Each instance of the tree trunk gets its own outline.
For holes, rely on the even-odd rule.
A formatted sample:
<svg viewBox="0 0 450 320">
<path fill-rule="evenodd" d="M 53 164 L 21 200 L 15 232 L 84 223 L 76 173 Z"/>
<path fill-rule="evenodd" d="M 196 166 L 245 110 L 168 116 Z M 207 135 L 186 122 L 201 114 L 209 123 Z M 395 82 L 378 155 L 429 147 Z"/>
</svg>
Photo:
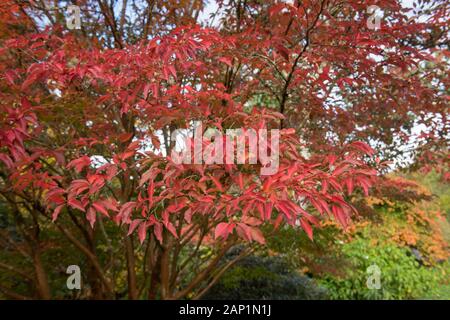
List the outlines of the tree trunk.
<svg viewBox="0 0 450 320">
<path fill-rule="evenodd" d="M 132 238 L 129 237 L 125 235 L 124 238 L 126 252 L 127 264 L 128 291 L 128 295 L 129 299 L 133 300 L 137 300 L 138 298 L 138 293 L 136 275 L 134 249 Z"/>
<path fill-rule="evenodd" d="M 33 253 L 33 260 L 35 271 L 37 290 L 38 290 L 39 298 L 47 300 L 51 299 L 51 294 L 50 287 L 49 287 L 47 275 L 43 266 L 39 249 L 36 249 Z"/>
</svg>

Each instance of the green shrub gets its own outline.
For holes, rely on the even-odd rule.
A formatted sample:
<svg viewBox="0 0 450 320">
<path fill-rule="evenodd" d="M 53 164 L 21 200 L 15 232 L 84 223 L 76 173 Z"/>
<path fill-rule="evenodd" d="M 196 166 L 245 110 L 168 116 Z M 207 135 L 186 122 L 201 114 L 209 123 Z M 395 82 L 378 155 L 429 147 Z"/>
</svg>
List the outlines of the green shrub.
<svg viewBox="0 0 450 320">
<path fill-rule="evenodd" d="M 325 289 L 316 285 L 315 282 L 306 276 L 301 275 L 289 268 L 287 263 L 282 259 L 278 257 L 269 257 L 251 256 L 245 258 L 238 262 L 235 266 L 228 270 L 217 284 L 211 288 L 207 294 L 202 298 L 207 299 L 215 299 L 219 300 L 226 299 L 272 299 L 295 300 L 325 299 L 327 295 Z M 231 259 L 235 253 L 231 253 L 226 259 Z"/>
<path fill-rule="evenodd" d="M 359 238 L 353 241 L 343 245 L 342 251 L 346 257 L 351 263 L 351 267 L 347 267 L 345 278 L 326 276 L 321 279 L 320 283 L 328 289 L 331 298 L 336 299 L 412 299 L 419 298 L 425 295 L 429 295 L 440 286 L 440 282 L 445 279 L 445 273 L 444 266 L 431 268 L 420 265 L 410 250 L 387 243 L 380 243 L 377 245 L 372 245 L 373 241 L 367 239 Z M 381 289 L 369 289 L 367 285 L 367 280 L 370 275 L 367 271 L 367 268 L 372 265 L 377 265 L 381 272 Z M 446 264 L 447 270 L 448 273 L 448 264 Z"/>
</svg>

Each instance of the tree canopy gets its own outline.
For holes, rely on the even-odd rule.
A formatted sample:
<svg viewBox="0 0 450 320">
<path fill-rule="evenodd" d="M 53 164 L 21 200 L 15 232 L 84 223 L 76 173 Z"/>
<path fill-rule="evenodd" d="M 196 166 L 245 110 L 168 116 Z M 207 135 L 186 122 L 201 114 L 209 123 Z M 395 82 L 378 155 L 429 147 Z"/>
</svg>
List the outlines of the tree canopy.
<svg viewBox="0 0 450 320">
<path fill-rule="evenodd" d="M 120 281 L 113 269 L 119 245 L 126 263 L 126 286 L 129 299 L 143 297 L 169 299 L 201 297 L 231 265 L 275 235 L 280 225 L 289 225 L 313 239 L 313 229 L 321 220 L 334 219 L 345 228 L 356 211 L 348 196 L 355 193 L 369 194 L 370 186 L 380 183 L 390 161 L 414 163 L 421 169 L 432 163 L 446 174 L 448 155 L 448 3 L 444 1 L 416 1 L 416 7 L 408 9 L 398 0 L 337 2 L 332 0 L 282 1 L 220 0 L 208 5 L 202 1 L 139 1 L 135 0 L 31 1 L 4 1 L 0 6 L 0 88 L 0 151 L 1 195 L 10 208 L 16 228 L 26 247 L 15 248 L 34 261 L 37 297 L 51 298 L 51 291 L 41 259 L 47 241 L 44 230 L 55 229 L 85 257 L 93 276 L 89 279 L 96 298 L 115 297 Z M 267 162 L 248 163 L 252 152 L 245 152 L 245 163 L 178 163 L 170 156 L 177 145 L 171 134 L 181 129 L 190 134 L 199 122 L 205 128 L 225 133 L 227 129 L 279 130 L 279 166 L 275 174 L 260 175 Z M 227 251 L 238 243 L 246 244 L 242 254 L 225 264 L 219 263 Z M 76 11 L 67 11 L 69 4 L 79 7 L 81 22 L 79 29 L 68 29 L 66 22 Z M 366 10 L 373 3 L 385 14 L 376 28 L 367 23 L 372 16 Z M 218 141 L 202 135 L 203 157 L 207 157 Z M 203 11 L 209 8 L 218 11 L 205 18 Z M 97 245 L 100 240 L 107 248 L 100 255 Z M 112 258 L 106 262 L 103 254 Z"/>
</svg>

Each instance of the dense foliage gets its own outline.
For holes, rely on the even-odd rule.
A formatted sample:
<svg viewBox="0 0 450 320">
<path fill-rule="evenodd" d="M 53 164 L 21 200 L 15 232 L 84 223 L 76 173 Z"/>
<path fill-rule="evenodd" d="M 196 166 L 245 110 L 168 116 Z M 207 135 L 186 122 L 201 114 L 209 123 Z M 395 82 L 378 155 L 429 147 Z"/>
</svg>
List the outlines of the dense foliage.
<svg viewBox="0 0 450 320">
<path fill-rule="evenodd" d="M 372 186 L 376 197 L 405 190 L 404 182 L 383 177 L 391 160 L 418 170 L 436 169 L 444 180 L 448 178 L 448 1 L 417 0 L 415 8 L 405 8 L 400 1 L 322 0 L 293 1 L 219 0 L 210 5 L 218 11 L 202 22 L 201 11 L 207 8 L 205 1 L 157 1 L 121 0 L 37 1 L 8 0 L 0 3 L 0 248 L 0 293 L 6 297 L 15 299 L 86 298 L 173 299 L 202 298 L 236 262 L 276 239 L 284 240 L 283 232 L 290 231 L 313 247 L 321 228 L 331 224 L 338 230 L 325 236 L 339 240 L 343 232 L 362 213 Z M 251 148 L 244 152 L 244 163 L 224 163 L 222 136 L 203 136 L 204 131 L 224 134 L 228 129 L 242 129 L 247 133 L 262 129 L 279 133 L 279 145 L 272 133 L 268 139 L 271 154 L 252 162 Z M 420 229 L 397 231 L 398 240 L 424 250 L 427 263 L 434 264 L 444 256 L 440 241 Z M 173 152 L 179 147 L 171 135 L 182 129 L 189 137 L 200 122 L 203 128 L 199 137 L 190 138 L 194 151 L 186 163 L 177 163 Z M 66 267 L 73 264 L 82 267 L 83 285 L 79 292 L 65 289 Z M 385 14 L 380 28 L 370 27 L 367 7 L 375 3 Z M 67 28 L 68 3 L 79 7 L 82 22 L 79 29 Z M 195 143 L 203 147 L 202 158 L 215 158 L 215 164 L 195 163 Z M 242 252 L 226 263 L 221 263 L 230 248 L 242 244 Z M 418 211 L 401 217 L 434 226 Z M 277 170 L 269 175 L 260 173 L 274 165 Z"/>
<path fill-rule="evenodd" d="M 284 230 L 283 236 L 273 240 L 271 244 L 272 249 L 289 258 L 291 266 L 315 279 L 319 283 L 326 288 L 331 298 L 338 299 L 410 299 L 428 297 L 443 299 L 449 299 L 448 291 L 450 270 L 450 253 L 448 244 L 450 240 L 450 225 L 445 213 L 450 208 L 445 200 L 447 195 L 441 191 L 448 187 L 439 180 L 439 175 L 434 172 L 427 175 L 413 175 L 415 179 L 428 185 L 429 189 L 413 181 L 391 176 L 391 180 L 404 183 L 405 189 L 395 197 L 393 193 L 379 198 L 373 197 L 364 199 L 366 211 L 370 210 L 370 214 L 361 215 L 343 234 L 337 224 L 329 224 L 316 236 L 314 244 L 309 244 L 305 238 L 297 237 L 288 229 Z M 381 272 L 381 288 L 377 290 L 367 288 L 370 267 L 376 265 Z M 361 213 L 364 207 L 360 202 Z"/>
</svg>

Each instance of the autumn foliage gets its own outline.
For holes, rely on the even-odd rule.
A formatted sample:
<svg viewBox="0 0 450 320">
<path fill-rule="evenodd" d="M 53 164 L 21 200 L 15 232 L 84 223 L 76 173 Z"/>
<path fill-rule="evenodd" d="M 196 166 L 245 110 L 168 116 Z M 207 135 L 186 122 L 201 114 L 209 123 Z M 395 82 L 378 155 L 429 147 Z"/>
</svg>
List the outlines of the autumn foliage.
<svg viewBox="0 0 450 320">
<path fill-rule="evenodd" d="M 438 31 L 445 26 L 445 4 L 434 2 L 432 14 L 424 24 L 409 20 L 398 1 L 372 1 L 385 10 L 386 17 L 379 30 L 367 29 L 365 11 L 368 1 L 335 1 L 320 0 L 299 2 L 219 1 L 216 6 L 224 12 L 217 27 L 196 23 L 202 1 L 183 1 L 133 7 L 108 6 L 106 1 L 79 1 L 83 22 L 81 30 L 66 30 L 63 22 L 64 10 L 49 11 L 37 1 L 13 1 L 0 11 L 1 74 L 0 125 L 1 195 L 8 204 L 26 244 L 22 250 L 35 261 L 37 297 L 48 298 L 52 296 L 44 266 L 39 263 L 45 243 L 42 230 L 55 227 L 86 259 L 92 274 L 89 280 L 95 298 L 117 297 L 119 283 L 111 265 L 100 258 L 96 244 L 105 241 L 113 253 L 111 237 L 119 240 L 126 266 L 126 288 L 129 298 L 153 298 L 172 299 L 201 297 L 234 262 L 223 264 L 220 259 L 234 244 L 245 243 L 244 256 L 275 235 L 279 225 L 289 225 L 313 239 L 313 230 L 324 220 L 333 219 L 345 228 L 356 211 L 348 196 L 356 192 L 368 195 L 377 175 L 386 169 L 387 161 L 398 155 L 398 143 L 404 144 L 415 137 L 410 129 L 417 124 L 426 124 L 429 130 L 420 137 L 422 151 L 437 155 L 445 144 L 448 96 L 441 90 L 448 85 L 448 50 L 440 42 Z M 205 127 L 223 131 L 236 128 L 281 130 L 278 171 L 274 175 L 260 176 L 261 164 L 178 164 L 169 156 L 176 143 L 170 139 L 173 131 L 183 128 L 189 131 L 198 121 Z M 402 232 L 398 241 L 415 241 Z M 206 247 L 210 249 L 205 260 L 198 253 Z M 213 142 L 205 137 L 202 144 L 206 150 Z M 424 218 L 418 209 L 411 219 Z M 46 25 L 38 22 L 41 16 L 48 16 Z M 265 226 L 272 226 L 270 234 L 264 234 Z"/>
</svg>

